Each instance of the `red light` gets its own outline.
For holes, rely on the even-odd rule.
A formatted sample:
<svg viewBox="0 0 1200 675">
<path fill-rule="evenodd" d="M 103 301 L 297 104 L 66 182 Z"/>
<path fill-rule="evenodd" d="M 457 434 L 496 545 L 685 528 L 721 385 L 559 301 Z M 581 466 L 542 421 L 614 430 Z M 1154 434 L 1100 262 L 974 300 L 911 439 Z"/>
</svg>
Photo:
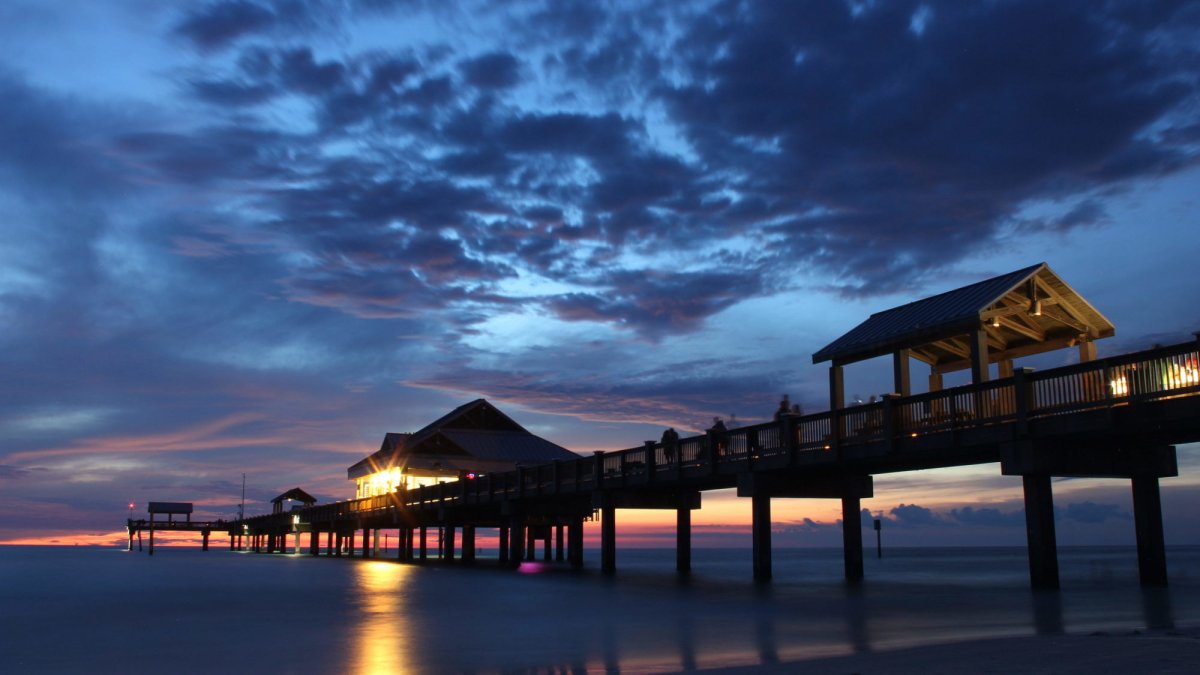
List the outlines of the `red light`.
<svg viewBox="0 0 1200 675">
<path fill-rule="evenodd" d="M 476 479 L 477 475 L 475 472 L 467 472 L 465 476 L 467 480 L 472 480 Z"/>
</svg>

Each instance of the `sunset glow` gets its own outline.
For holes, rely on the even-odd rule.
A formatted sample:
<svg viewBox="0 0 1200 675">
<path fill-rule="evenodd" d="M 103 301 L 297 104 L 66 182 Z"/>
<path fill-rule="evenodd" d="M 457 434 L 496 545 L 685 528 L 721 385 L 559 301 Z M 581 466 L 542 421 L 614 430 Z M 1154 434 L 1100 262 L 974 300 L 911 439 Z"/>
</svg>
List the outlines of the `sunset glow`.
<svg viewBox="0 0 1200 675">
<path fill-rule="evenodd" d="M 324 503 L 391 491 L 411 478 L 390 467 L 356 484 L 346 474 L 390 432 L 412 432 L 467 401 L 485 396 L 533 433 L 581 455 L 638 447 L 672 427 L 687 438 L 721 418 L 731 428 L 770 420 L 783 394 L 809 414 L 830 408 L 829 364 L 813 365 L 812 354 L 875 313 L 1045 260 L 1117 328 L 1103 341 L 1079 328 L 1050 353 L 1018 358 L 1015 367 L 1071 366 L 1093 345 L 1099 358 L 1196 339 L 1200 94 L 1195 73 L 1197 13 L 1166 2 L 1134 11 L 1120 3 L 1056 2 L 520 2 L 52 2 L 8 0 L 0 15 L 0 348 L 0 544 L 125 546 L 122 524 L 153 500 L 193 502 L 198 520 L 236 519 L 244 497 L 247 516 L 270 512 L 272 497 L 299 486 Z M 874 497 L 861 503 L 894 542 L 950 544 L 1022 543 L 1020 481 L 988 465 L 876 476 Z M 1128 481 L 1057 480 L 1052 488 L 1063 541 L 1102 544 L 1132 536 Z M 774 500 L 777 546 L 838 546 L 839 505 L 834 500 Z M 1200 541 L 1200 449 L 1179 447 L 1179 476 L 1162 479 L 1168 543 Z M 749 503 L 726 492 L 706 495 L 694 518 L 697 546 L 746 546 Z M 1136 398 L 1140 387 L 1200 387 L 1200 367 L 1183 359 L 1161 372 L 1107 371 L 1090 386 L 1101 395 Z M 624 546 L 672 546 L 673 512 L 621 510 L 617 534 Z M 845 399 L 868 402 L 895 389 L 890 357 L 854 363 L 845 372 Z M 1035 294 L 987 326 L 1038 335 L 1037 322 L 1061 310 L 1052 297 Z M 196 545 L 199 535 L 160 534 L 157 545 Z M 911 374 L 918 394 L 940 376 L 921 367 Z"/>
</svg>

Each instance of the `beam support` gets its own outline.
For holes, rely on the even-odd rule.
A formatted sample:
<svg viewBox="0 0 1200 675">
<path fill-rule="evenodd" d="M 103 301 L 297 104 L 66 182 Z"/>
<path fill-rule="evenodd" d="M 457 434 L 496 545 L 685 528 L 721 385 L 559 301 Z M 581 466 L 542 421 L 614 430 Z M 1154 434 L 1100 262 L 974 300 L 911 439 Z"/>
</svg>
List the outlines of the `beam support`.
<svg viewBox="0 0 1200 675">
<path fill-rule="evenodd" d="M 752 536 L 753 558 L 753 575 L 755 580 L 760 582 L 769 581 L 772 577 L 771 542 L 771 521 L 770 498 L 768 494 L 756 494 L 751 497 L 752 503 Z"/>
<path fill-rule="evenodd" d="M 1051 480 L 1049 474 L 1028 474 L 1021 477 L 1023 481 L 1030 575 L 1032 586 L 1036 589 L 1056 590 L 1060 587 L 1056 545 L 1056 540 Z"/>
<path fill-rule="evenodd" d="M 606 494 L 601 511 L 601 569 L 604 574 L 613 574 L 616 570 L 616 534 L 615 517 L 616 509 L 611 500 Z"/>
<path fill-rule="evenodd" d="M 842 507 L 842 520 L 845 580 L 851 584 L 857 584 L 861 582 L 864 576 L 863 544 L 862 539 L 861 504 L 860 498 L 856 496 L 846 496 L 841 499 Z"/>
<path fill-rule="evenodd" d="M 1136 476 L 1131 479 L 1140 579 L 1141 585 L 1147 587 L 1164 587 L 1168 585 L 1159 483 L 1157 477 L 1147 476 Z"/>
<path fill-rule="evenodd" d="M 677 520 L 676 571 L 687 575 L 691 570 L 691 510 L 685 507 L 681 507 L 676 510 Z"/>
</svg>

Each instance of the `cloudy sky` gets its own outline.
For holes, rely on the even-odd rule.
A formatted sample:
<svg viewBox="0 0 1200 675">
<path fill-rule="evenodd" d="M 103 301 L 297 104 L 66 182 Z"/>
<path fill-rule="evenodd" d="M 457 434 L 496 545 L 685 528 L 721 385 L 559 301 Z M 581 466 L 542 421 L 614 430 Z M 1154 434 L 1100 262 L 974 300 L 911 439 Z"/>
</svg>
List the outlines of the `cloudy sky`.
<svg viewBox="0 0 1200 675">
<path fill-rule="evenodd" d="M 753 423 L 769 416 L 784 391 L 810 411 L 826 409 L 826 372 L 810 355 L 875 311 L 1045 260 L 1117 325 L 1118 336 L 1098 344 L 1102 356 L 1184 339 L 1200 328 L 1196 307 L 1200 177 L 1200 10 L 1194 2 L 993 1 L 662 2 L 487 2 L 236 0 L 213 2 L 6 0 L 0 14 L 0 541 L 112 541 L 131 501 L 192 500 L 208 516 L 233 516 L 245 472 L 250 513 L 266 510 L 261 501 L 299 484 L 325 500 L 353 495 L 343 471 L 393 431 L 412 431 L 460 403 L 485 396 L 538 434 L 579 452 L 636 446 L 668 425 L 695 431 L 714 415 Z M 878 477 L 876 498 L 863 505 L 889 519 L 899 543 L 1022 543 L 1019 482 L 991 467 Z M 1059 481 L 1055 486 L 1062 543 L 1132 542 L 1127 482 Z M 835 544 L 838 508 L 832 502 L 798 501 L 776 506 L 781 544 Z M 718 494 L 697 517 L 700 542 L 747 542 L 748 507 Z M 1164 500 L 1178 511 L 1200 499 L 1200 448 L 1182 447 L 1183 477 L 1164 481 Z M 862 397 L 890 389 L 884 363 L 852 367 L 846 388 Z M 1172 513 L 1166 523 L 1169 544 L 1200 539 L 1200 520 Z M 667 521 L 629 515 L 641 534 L 651 542 Z M 1067 352 L 1031 365 L 1070 364 Z"/>
</svg>

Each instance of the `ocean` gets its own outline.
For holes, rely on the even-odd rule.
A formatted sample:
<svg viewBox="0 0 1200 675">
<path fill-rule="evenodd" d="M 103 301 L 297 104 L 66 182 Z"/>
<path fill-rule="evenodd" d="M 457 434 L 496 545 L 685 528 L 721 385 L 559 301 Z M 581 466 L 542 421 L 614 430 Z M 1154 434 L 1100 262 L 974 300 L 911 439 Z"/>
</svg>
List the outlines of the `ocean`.
<svg viewBox="0 0 1200 675">
<path fill-rule="evenodd" d="M 78 547 L 0 547 L 0 671 L 7 673 L 239 673 L 243 672 L 466 673 L 663 672 L 761 664 L 980 638 L 1062 633 L 1119 632 L 1200 624 L 1200 547 L 1169 547 L 1170 589 L 1140 589 L 1134 549 L 1122 547 L 1060 548 L 1061 592 L 1030 591 L 1024 548 L 895 548 L 879 560 L 868 547 L 865 584 L 853 589 L 842 583 L 841 552 L 836 549 L 781 549 L 774 552 L 774 581 L 765 585 L 752 582 L 750 550 L 695 549 L 691 576 L 681 579 L 674 574 L 674 550 L 619 549 L 615 577 L 602 576 L 594 556 L 582 572 L 557 564 L 526 563 L 519 571 L 487 565 L 401 564 L 392 561 L 243 553 L 222 549 L 158 548 L 154 556 L 117 549 Z"/>
</svg>

